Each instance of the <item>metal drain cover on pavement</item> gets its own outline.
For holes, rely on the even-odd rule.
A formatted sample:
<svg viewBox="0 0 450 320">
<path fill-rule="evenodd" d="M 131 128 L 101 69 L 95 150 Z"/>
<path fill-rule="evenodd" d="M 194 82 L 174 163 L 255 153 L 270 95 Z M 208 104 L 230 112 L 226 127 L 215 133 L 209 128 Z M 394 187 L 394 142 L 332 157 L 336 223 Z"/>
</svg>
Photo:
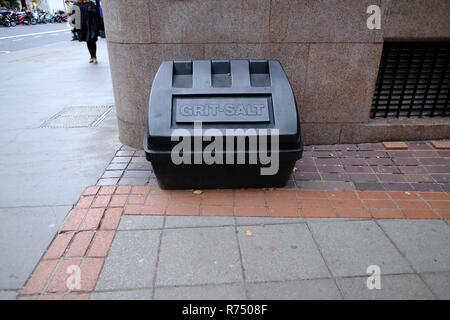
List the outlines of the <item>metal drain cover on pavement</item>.
<svg viewBox="0 0 450 320">
<path fill-rule="evenodd" d="M 63 110 L 51 118 L 41 125 L 41 128 L 71 128 L 92 127 L 97 125 L 107 114 L 111 110 L 112 106 L 83 106 L 81 107 L 73 107 L 67 108 Z"/>
</svg>

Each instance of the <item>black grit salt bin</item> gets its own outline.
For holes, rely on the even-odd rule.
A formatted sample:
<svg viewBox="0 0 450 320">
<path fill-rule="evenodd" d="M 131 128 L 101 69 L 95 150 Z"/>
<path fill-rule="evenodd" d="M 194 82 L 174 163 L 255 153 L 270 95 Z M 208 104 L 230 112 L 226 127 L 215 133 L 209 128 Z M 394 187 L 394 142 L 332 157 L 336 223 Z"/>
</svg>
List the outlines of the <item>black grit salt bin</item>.
<svg viewBox="0 0 450 320">
<path fill-rule="evenodd" d="M 301 158 L 303 150 L 297 108 L 292 89 L 280 62 L 275 60 L 199 60 L 197 61 L 166 61 L 162 63 L 155 77 L 150 94 L 148 113 L 148 128 L 144 143 L 147 160 L 151 161 L 156 177 L 161 188 L 166 189 L 243 188 L 250 187 L 280 187 L 286 185 L 291 176 L 296 161 Z"/>
</svg>

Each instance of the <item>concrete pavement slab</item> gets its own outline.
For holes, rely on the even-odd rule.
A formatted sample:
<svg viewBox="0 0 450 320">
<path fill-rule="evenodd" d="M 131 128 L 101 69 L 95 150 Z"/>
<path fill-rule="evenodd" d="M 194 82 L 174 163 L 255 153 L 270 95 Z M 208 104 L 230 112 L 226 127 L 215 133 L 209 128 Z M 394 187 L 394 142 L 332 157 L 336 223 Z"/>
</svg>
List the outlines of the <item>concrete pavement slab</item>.
<svg viewBox="0 0 450 320">
<path fill-rule="evenodd" d="M 237 282 L 242 280 L 242 274 L 236 237 L 234 227 L 206 227 L 204 228 L 180 229 L 174 229 L 164 230 L 162 238 L 156 284 L 157 286 L 166 285 L 188 285 L 222 283 Z"/>
<path fill-rule="evenodd" d="M 0 291 L 0 300 L 15 300 L 17 296 L 17 293 L 14 291 Z"/>
<path fill-rule="evenodd" d="M 303 218 L 273 218 L 267 219 L 269 218 L 247 217 L 236 217 L 236 224 L 239 225 L 258 225 L 279 224 L 300 223 L 304 223 L 307 221 Z"/>
<path fill-rule="evenodd" d="M 444 221 L 418 220 L 409 220 L 405 221 L 401 220 L 383 220 L 378 222 L 399 249 L 411 263 L 414 268 L 419 272 L 435 272 L 450 271 L 450 228 Z"/>
<path fill-rule="evenodd" d="M 125 215 L 121 219 L 118 230 L 132 230 L 157 229 L 163 227 L 164 220 L 164 216 L 144 216 Z"/>
<path fill-rule="evenodd" d="M 391 300 L 404 299 L 412 300 L 413 299 L 434 299 L 433 295 L 422 280 L 415 274 L 404 274 L 400 275 L 381 275 L 381 289 L 367 289 L 367 277 L 341 278 L 336 280 L 342 291 L 345 299 L 359 299 L 364 300 L 387 299 Z"/>
<path fill-rule="evenodd" d="M 18 289 L 22 287 L 57 232 L 59 226 L 62 222 L 69 211 L 71 207 L 61 206 L 59 207 L 10 208 L 0 208 L 0 289 Z"/>
<path fill-rule="evenodd" d="M 71 42 L 67 38 L 67 42 L 23 50 L 3 55 L 0 64 L 1 70 L 9 75 L 8 84 L 0 87 L 2 102 L 0 106 L 0 144 L 2 151 L 0 158 L 0 170 L 4 183 L 9 185 L 0 195 L 0 206 L 14 206 L 23 205 L 32 206 L 73 204 L 86 186 L 95 184 L 107 164 L 120 146 L 117 131 L 117 121 L 114 112 L 110 112 L 107 118 L 96 127 L 76 129 L 53 129 L 39 128 L 44 122 L 67 107 L 113 105 L 113 95 L 105 40 L 98 41 L 98 53 L 100 64 L 95 66 L 87 62 L 89 57 L 85 43 Z"/>
<path fill-rule="evenodd" d="M 96 290 L 130 289 L 145 288 L 152 287 L 154 277 L 160 231 L 156 230 L 145 230 L 143 231 L 118 231 L 113 242 L 96 286 Z"/>
<path fill-rule="evenodd" d="M 234 284 L 213 285 L 199 286 L 163 287 L 155 287 L 155 300 L 246 300 L 245 289 L 242 283 L 236 283 Z"/>
<path fill-rule="evenodd" d="M 439 299 L 446 300 L 450 300 L 450 272 L 446 272 L 444 273 L 425 273 L 421 274 L 423 279 L 437 296 Z"/>
<path fill-rule="evenodd" d="M 367 268 L 371 265 L 379 265 L 383 274 L 413 272 L 407 262 L 394 247 L 389 240 L 373 221 L 347 221 L 345 222 L 334 222 L 312 223 L 310 225 L 313 235 L 316 240 L 333 275 L 338 276 L 349 276 L 366 275 Z"/>
<path fill-rule="evenodd" d="M 250 299 L 259 300 L 317 300 L 328 299 L 333 300 L 342 298 L 336 285 L 334 279 L 316 279 L 314 280 L 307 280 L 293 281 L 277 282 L 255 283 L 249 283 L 248 288 Z"/>
<path fill-rule="evenodd" d="M 166 216 L 166 223 L 165 227 L 168 228 L 191 227 L 196 227 L 219 226 L 227 226 L 234 225 L 235 221 L 234 222 L 234 217 L 230 216 L 231 217 L 225 216 L 226 217 L 218 216 Z"/>
<path fill-rule="evenodd" d="M 152 300 L 152 292 L 151 288 L 146 290 L 135 290 L 119 291 L 97 292 L 92 293 L 89 300 Z"/>
<path fill-rule="evenodd" d="M 238 227 L 238 234 L 244 267 L 246 277 L 247 281 L 278 281 L 326 277 L 330 276 L 323 260 L 305 224 L 286 224 L 284 225 L 276 225 L 254 226 Z"/>
<path fill-rule="evenodd" d="M 14 143 L 4 149 L 0 157 L 1 166 L 0 171 L 4 183 L 8 185 L 0 195 L 0 206 L 13 206 L 70 205 L 74 204 L 85 187 L 95 183 L 119 146 L 114 127 L 103 127 L 93 129 L 28 129 L 16 137 Z M 114 112 L 108 116 L 110 121 L 114 120 Z"/>
</svg>

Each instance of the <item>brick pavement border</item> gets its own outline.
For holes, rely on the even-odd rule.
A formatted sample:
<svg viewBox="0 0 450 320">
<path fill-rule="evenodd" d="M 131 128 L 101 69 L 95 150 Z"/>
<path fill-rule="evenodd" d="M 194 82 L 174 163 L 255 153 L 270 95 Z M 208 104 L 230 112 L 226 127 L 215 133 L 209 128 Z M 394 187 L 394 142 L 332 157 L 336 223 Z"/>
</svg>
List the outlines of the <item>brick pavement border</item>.
<svg viewBox="0 0 450 320">
<path fill-rule="evenodd" d="M 304 190 L 276 189 L 272 188 L 260 189 L 208 190 L 163 190 L 158 187 L 142 186 L 91 186 L 84 191 L 40 261 L 16 299 L 56 299 L 61 300 L 88 299 L 94 289 L 117 230 L 121 217 L 126 214 L 139 215 L 168 215 L 264 217 L 291 218 L 351 218 L 374 219 L 450 219 L 450 194 L 445 192 L 412 192 Z M 80 266 L 81 286 L 73 290 L 68 289 L 66 282 L 72 275 L 76 266 Z"/>
</svg>

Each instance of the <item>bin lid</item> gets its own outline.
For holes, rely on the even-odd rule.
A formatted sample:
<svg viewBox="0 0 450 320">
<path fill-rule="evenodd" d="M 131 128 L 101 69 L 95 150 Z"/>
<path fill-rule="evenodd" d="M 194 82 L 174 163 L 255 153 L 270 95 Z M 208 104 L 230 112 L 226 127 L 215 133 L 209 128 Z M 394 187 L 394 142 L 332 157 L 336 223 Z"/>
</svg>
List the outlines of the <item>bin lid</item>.
<svg viewBox="0 0 450 320">
<path fill-rule="evenodd" d="M 280 148 L 283 144 L 301 148 L 300 128 L 296 104 L 293 92 L 287 77 L 279 61 L 275 60 L 195 60 L 193 61 L 163 61 L 155 77 L 151 89 L 148 110 L 148 129 L 146 141 L 148 149 L 167 149 L 177 143 L 171 141 L 172 132 L 179 128 L 187 129 L 194 136 L 194 123 L 201 122 L 203 129 L 214 128 L 220 130 L 225 137 L 227 129 L 245 129 L 254 128 L 279 129 Z"/>
</svg>

